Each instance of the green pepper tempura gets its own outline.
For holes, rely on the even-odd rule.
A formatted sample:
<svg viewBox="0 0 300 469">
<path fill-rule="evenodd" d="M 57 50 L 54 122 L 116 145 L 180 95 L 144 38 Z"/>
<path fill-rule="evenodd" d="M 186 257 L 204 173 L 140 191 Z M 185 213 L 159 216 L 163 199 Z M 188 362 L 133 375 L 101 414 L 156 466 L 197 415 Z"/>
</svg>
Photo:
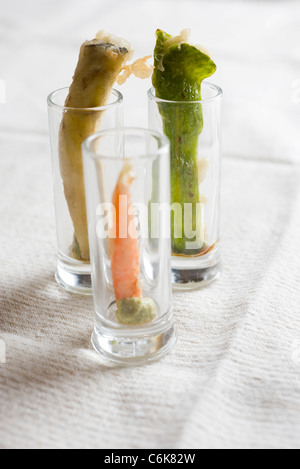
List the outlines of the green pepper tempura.
<svg viewBox="0 0 300 469">
<path fill-rule="evenodd" d="M 152 80 L 156 93 L 156 97 L 162 100 L 172 101 L 165 103 L 161 101 L 159 105 L 159 111 L 162 117 L 164 132 L 170 141 L 171 149 L 171 204 L 179 204 L 182 210 L 172 212 L 171 226 L 172 240 L 172 250 L 174 255 L 196 255 L 200 253 L 203 245 L 197 234 L 192 237 L 183 229 L 189 221 L 189 233 L 200 233 L 199 219 L 197 212 L 200 202 L 198 171 L 198 159 L 197 150 L 199 137 L 203 129 L 203 122 L 202 105 L 198 103 L 201 99 L 201 84 L 204 79 L 212 75 L 216 70 L 216 66 L 209 56 L 196 47 L 187 43 L 189 32 L 184 30 L 179 37 L 173 37 L 161 30 L 157 30 L 157 40 L 154 55 L 154 70 Z M 194 246 L 192 250 L 186 246 L 192 242 Z M 188 212 L 185 204 L 189 204 L 189 212 Z"/>
</svg>

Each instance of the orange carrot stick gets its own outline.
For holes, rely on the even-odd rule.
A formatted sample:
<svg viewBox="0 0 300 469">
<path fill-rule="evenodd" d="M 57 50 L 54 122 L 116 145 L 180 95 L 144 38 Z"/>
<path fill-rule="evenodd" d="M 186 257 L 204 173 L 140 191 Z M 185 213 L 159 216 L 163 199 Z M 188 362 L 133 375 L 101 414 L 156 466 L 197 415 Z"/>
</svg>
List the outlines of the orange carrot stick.
<svg viewBox="0 0 300 469">
<path fill-rule="evenodd" d="M 131 210 L 132 206 L 130 190 L 132 183 L 135 178 L 132 167 L 129 163 L 126 163 L 119 177 L 113 196 L 113 204 L 115 208 L 116 218 L 116 225 L 115 236 L 112 240 L 112 252 L 111 269 L 116 300 L 118 301 L 131 298 L 142 298 L 142 293 L 139 280 L 140 271 L 139 264 L 139 252 L 137 235 L 134 221 L 134 217 Z"/>
</svg>

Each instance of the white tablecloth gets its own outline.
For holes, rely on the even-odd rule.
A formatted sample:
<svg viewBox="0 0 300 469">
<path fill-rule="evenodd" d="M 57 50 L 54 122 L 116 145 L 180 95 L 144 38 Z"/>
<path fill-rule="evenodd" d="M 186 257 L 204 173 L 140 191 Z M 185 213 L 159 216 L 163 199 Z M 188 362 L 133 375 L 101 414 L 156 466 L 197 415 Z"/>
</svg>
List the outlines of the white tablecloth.
<svg viewBox="0 0 300 469">
<path fill-rule="evenodd" d="M 300 4 L 298 0 L 266 1 L 118 0 L 0 0 L 0 100 L 4 101 L 3 82 L 6 86 L 6 102 L 0 104 L 0 448 L 155 448 L 300 448 L 300 273 L 299 250 L 300 228 L 300 139 Z M 224 89 L 223 122 L 223 155 L 222 223 L 223 277 L 203 291 L 174 294 L 174 311 L 179 338 L 176 348 L 162 360 L 147 366 L 126 368 L 105 361 L 91 349 L 90 336 L 93 325 L 93 300 L 72 295 L 60 289 L 53 279 L 56 261 L 56 241 L 47 119 L 46 96 L 50 91 L 69 84 L 76 64 L 80 44 L 101 28 L 125 37 L 134 45 L 136 58 L 152 53 L 157 26 L 174 34 L 188 26 L 193 30 L 192 41 L 205 45 L 218 65 L 218 71 L 213 80 Z M 146 91 L 151 84 L 132 77 L 122 89 L 125 99 L 126 125 L 147 125 Z"/>
</svg>

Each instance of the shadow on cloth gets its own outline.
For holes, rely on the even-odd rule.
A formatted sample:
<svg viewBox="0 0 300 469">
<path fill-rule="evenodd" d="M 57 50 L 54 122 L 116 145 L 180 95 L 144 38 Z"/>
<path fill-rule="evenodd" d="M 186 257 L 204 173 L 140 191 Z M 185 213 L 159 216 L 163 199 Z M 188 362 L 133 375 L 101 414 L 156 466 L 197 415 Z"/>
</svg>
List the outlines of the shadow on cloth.
<svg viewBox="0 0 300 469">
<path fill-rule="evenodd" d="M 25 342 L 32 345 L 26 354 L 26 364 L 22 363 L 22 372 L 25 377 L 27 367 L 32 380 L 32 368 L 38 381 L 40 375 L 47 375 L 50 380 L 53 369 L 53 377 L 56 381 L 58 372 L 69 376 L 81 371 L 86 375 L 93 373 L 108 371 L 126 367 L 107 360 L 95 352 L 91 344 L 91 335 L 94 325 L 94 306 L 92 296 L 82 296 L 70 293 L 59 287 L 52 274 L 38 275 L 23 282 L 19 281 L 18 287 L 13 285 L 4 291 L 0 291 L 0 313 L 1 333 L 10 335 L 13 341 L 17 341 L 21 344 Z M 18 346 L 8 345 L 7 349 L 12 351 L 11 361 L 19 360 L 17 350 Z"/>
</svg>

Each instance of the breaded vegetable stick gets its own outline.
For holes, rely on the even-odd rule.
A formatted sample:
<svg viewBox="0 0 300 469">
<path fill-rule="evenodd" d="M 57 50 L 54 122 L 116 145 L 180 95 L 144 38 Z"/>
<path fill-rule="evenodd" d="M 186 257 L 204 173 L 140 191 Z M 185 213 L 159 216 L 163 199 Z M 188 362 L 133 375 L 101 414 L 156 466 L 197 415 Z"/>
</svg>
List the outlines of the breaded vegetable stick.
<svg viewBox="0 0 300 469">
<path fill-rule="evenodd" d="M 117 183 L 113 196 L 113 204 L 115 208 L 116 218 L 116 228 L 115 237 L 113 240 L 113 252 L 111 266 L 114 287 L 116 300 L 122 300 L 128 298 L 141 298 L 142 292 L 139 282 L 140 267 L 139 266 L 139 249 L 136 228 L 135 230 L 134 216 L 130 213 L 132 204 L 130 190 L 135 177 L 132 166 L 128 163 L 125 163 Z"/>
<path fill-rule="evenodd" d="M 190 30 L 184 30 L 179 36 L 173 37 L 161 30 L 157 30 L 157 38 L 154 56 L 154 71 L 152 79 L 157 97 L 174 103 L 159 103 L 159 109 L 163 122 L 164 132 L 170 141 L 171 151 L 171 203 L 182 205 L 181 219 L 178 219 L 178 214 L 172 214 L 172 248 L 173 254 L 182 255 L 194 255 L 201 252 L 201 240 L 191 239 L 183 234 L 181 238 L 175 237 L 176 227 L 184 226 L 187 219 L 191 216 L 190 225 L 192 232 L 200 233 L 197 211 L 200 202 L 197 153 L 198 139 L 203 129 L 203 117 L 201 104 L 194 102 L 201 100 L 201 84 L 204 79 L 212 75 L 216 71 L 216 66 L 209 56 L 197 47 L 187 43 Z M 188 249 L 186 244 L 192 241 L 200 245 L 194 250 Z M 185 203 L 192 208 L 187 215 Z M 176 104 L 176 102 L 186 102 L 186 104 Z"/>
<path fill-rule="evenodd" d="M 98 129 L 101 112 L 89 112 L 76 108 L 95 108 L 107 104 L 112 88 L 125 64 L 131 57 L 133 52 L 130 45 L 124 40 L 100 31 L 94 40 L 85 42 L 81 47 L 78 63 L 65 105 L 69 109 L 65 112 L 60 129 L 59 150 L 61 175 L 63 180 L 65 196 L 67 201 L 75 232 L 72 250 L 72 256 L 77 259 L 85 261 L 90 260 L 83 172 L 83 167 L 81 147 L 83 141 Z"/>
<path fill-rule="evenodd" d="M 116 317 L 120 323 L 128 325 L 140 325 L 152 321 L 156 316 L 157 311 L 154 301 L 150 298 L 142 298 L 142 292 L 141 283 L 139 279 L 140 272 L 139 245 L 132 208 L 131 195 L 131 186 L 135 178 L 131 164 L 126 162 L 120 174 L 113 196 L 113 204 L 115 208 L 115 237 L 111 239 L 112 245 L 112 254 L 111 269 L 117 307 Z"/>
</svg>

